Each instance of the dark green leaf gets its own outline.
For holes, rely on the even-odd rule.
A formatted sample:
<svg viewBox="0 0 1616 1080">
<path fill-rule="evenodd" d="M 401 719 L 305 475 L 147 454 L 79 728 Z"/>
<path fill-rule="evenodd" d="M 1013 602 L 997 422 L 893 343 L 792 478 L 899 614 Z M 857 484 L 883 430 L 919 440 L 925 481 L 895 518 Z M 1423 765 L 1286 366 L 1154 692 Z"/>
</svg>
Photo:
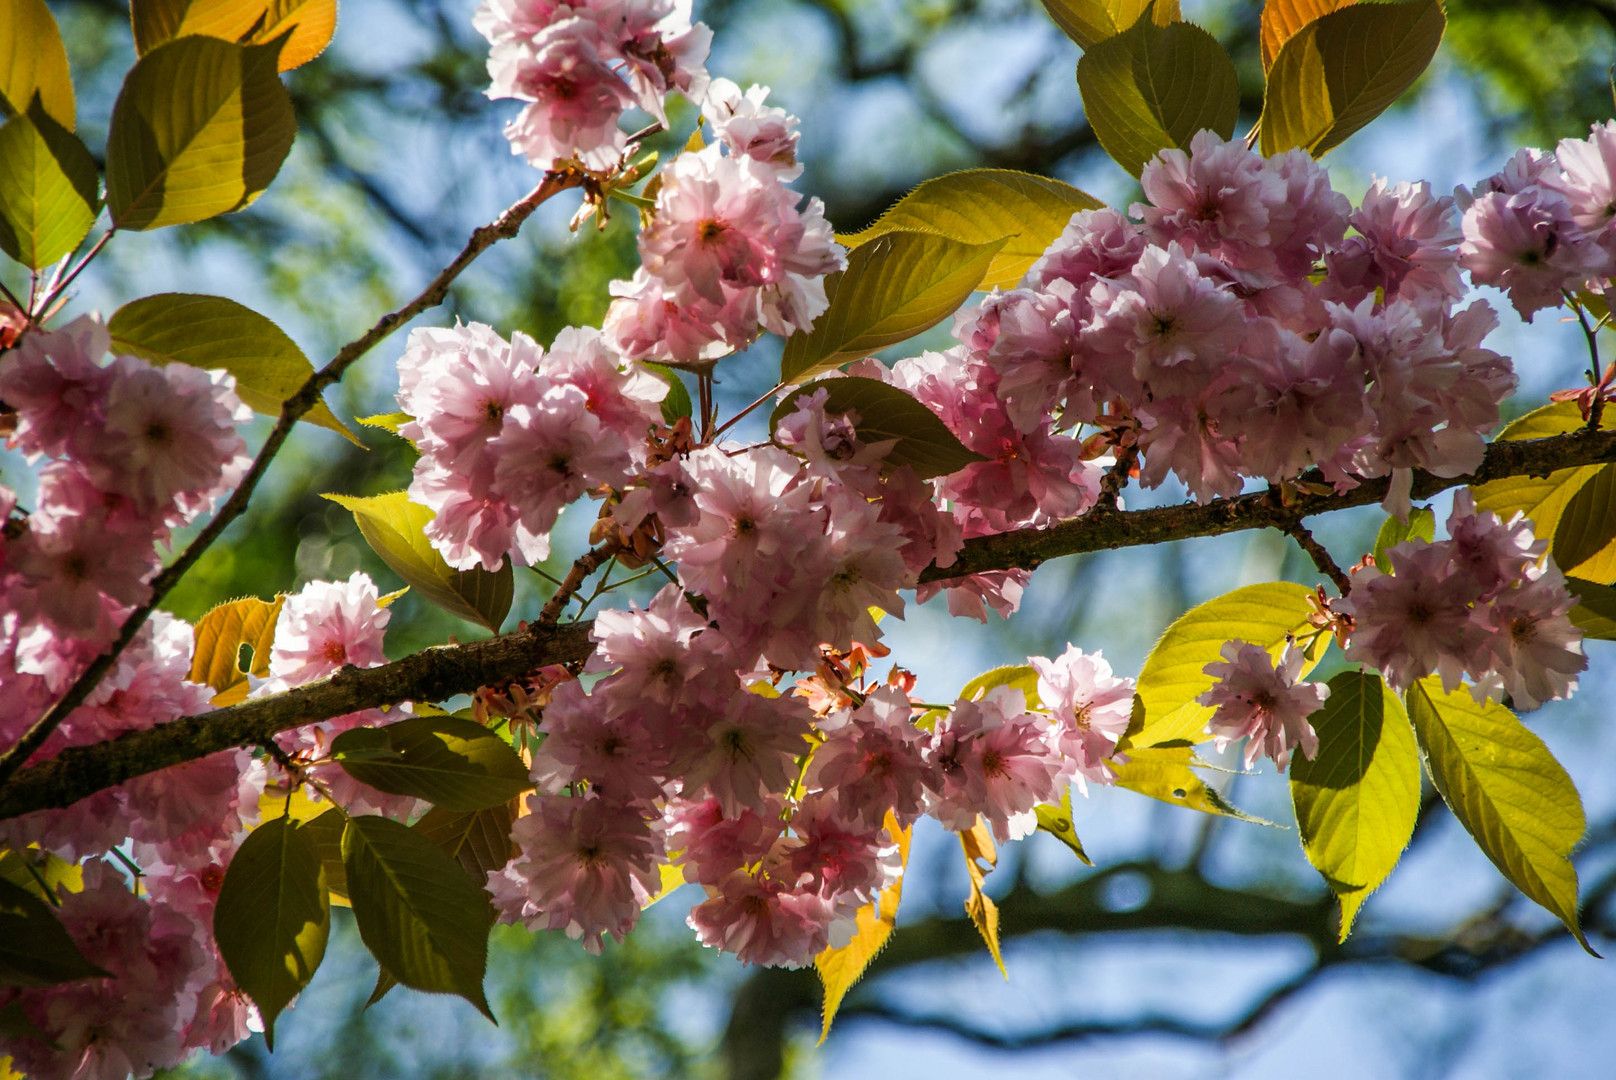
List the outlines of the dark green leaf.
<svg viewBox="0 0 1616 1080">
<path fill-rule="evenodd" d="M 411 827 L 457 860 L 479 887 L 485 886 L 488 874 L 504 867 L 517 852 L 509 835 L 514 819 L 510 802 L 474 811 L 453 811 L 439 806 L 430 810 Z"/>
<path fill-rule="evenodd" d="M 383 967 L 379 967 L 377 981 L 370 996 L 365 1003 L 364 1007 L 365 1011 L 384 997 L 398 984 L 396 979 Z"/>
<path fill-rule="evenodd" d="M 1568 577 L 1566 581 L 1567 587 L 1577 597 L 1578 602 L 1569 613 L 1570 620 L 1588 637 L 1606 640 L 1616 640 L 1616 587 L 1589 582 L 1578 578 Z"/>
<path fill-rule="evenodd" d="M 1209 128 L 1226 138 L 1232 135 L 1239 111 L 1239 85 L 1232 59 L 1214 37 L 1193 24 L 1176 22 L 1164 27 L 1140 18 L 1129 30 L 1094 45 L 1079 61 L 1076 74 L 1087 118 L 1103 149 L 1136 178 L 1149 160 L 1165 148 L 1188 148 L 1195 133 Z"/>
<path fill-rule="evenodd" d="M 1392 573 L 1392 568 L 1385 552 L 1398 544 L 1411 539 L 1422 539 L 1429 542 L 1435 538 L 1435 516 L 1431 510 L 1422 507 L 1412 509 L 1407 522 L 1394 515 L 1387 518 L 1378 532 L 1374 548 L 1374 561 L 1382 573 Z"/>
<path fill-rule="evenodd" d="M 416 717 L 378 728 L 355 728 L 338 735 L 331 747 L 343 767 L 352 777 L 381 791 L 420 798 L 452 811 L 475 811 L 505 803 L 532 786 L 526 766 L 516 752 L 496 734 L 476 723 L 451 716 Z"/>
<path fill-rule="evenodd" d="M 114 224 L 121 229 L 141 230 L 198 221 L 244 207 L 273 180 L 292 145 L 296 127 L 291 102 L 277 75 L 278 46 L 242 46 L 204 36 L 188 36 L 162 45 L 139 60 L 127 77 L 113 110 L 107 150 L 107 199 Z"/>
<path fill-rule="evenodd" d="M 348 896 L 345 870 L 342 851 L 342 836 L 346 825 L 347 815 L 340 809 L 333 807 L 303 824 L 302 832 L 314 846 L 320 858 L 328 894 L 332 902 L 342 906 L 348 906 Z"/>
<path fill-rule="evenodd" d="M 308 983 L 324 958 L 330 925 L 330 910 L 320 855 L 314 841 L 299 824 L 285 817 L 264 823 L 249 833 L 229 864 L 219 895 L 213 921 L 214 938 L 233 980 L 257 1005 L 264 1021 L 266 1044 L 272 1051 L 274 1024 L 280 1014 Z"/>
<path fill-rule="evenodd" d="M 946 475 L 987 458 L 966 448 L 934 413 L 906 391 L 878 380 L 860 377 L 844 377 L 821 380 L 797 389 L 777 406 L 770 418 L 771 430 L 795 410 L 799 398 L 823 390 L 827 392 L 825 411 L 828 416 L 854 411 L 859 417 L 854 429 L 865 444 L 895 441 L 885 461 L 894 468 L 909 465 L 921 479 Z"/>
<path fill-rule="evenodd" d="M 14 116 L 0 127 L 0 250 L 33 270 L 49 266 L 74 250 L 90 229 L 100 209 L 96 163 L 81 141 L 46 112 L 36 98 L 25 113 Z"/>
<path fill-rule="evenodd" d="M 484 894 L 452 858 L 427 839 L 399 823 L 379 817 L 350 817 L 342 841 L 350 897 L 361 938 L 380 964 L 399 983 L 423 991 L 453 993 L 464 998 L 493 1020 L 482 986 L 486 967 L 489 908 Z"/>
<path fill-rule="evenodd" d="M 92 977 L 109 977 L 107 972 L 86 960 L 49 905 L 25 888 L 0 877 L 0 986 L 41 987 Z"/>
</svg>

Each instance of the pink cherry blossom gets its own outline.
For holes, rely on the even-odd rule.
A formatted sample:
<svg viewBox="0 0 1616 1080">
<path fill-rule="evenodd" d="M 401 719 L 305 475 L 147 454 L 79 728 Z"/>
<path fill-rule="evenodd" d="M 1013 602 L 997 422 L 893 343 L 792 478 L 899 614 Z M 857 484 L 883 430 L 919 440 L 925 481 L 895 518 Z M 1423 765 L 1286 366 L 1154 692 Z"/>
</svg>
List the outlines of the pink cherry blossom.
<svg viewBox="0 0 1616 1080">
<path fill-rule="evenodd" d="M 1317 753 L 1318 739 L 1307 718 L 1328 698 L 1330 688 L 1313 682 L 1297 682 L 1305 658 L 1302 651 L 1288 644 L 1277 665 L 1266 649 L 1243 641 L 1227 641 L 1220 651 L 1223 660 L 1207 664 L 1203 670 L 1217 681 L 1195 700 L 1216 710 L 1207 724 L 1220 752 L 1237 739 L 1248 738 L 1244 753 L 1244 767 L 1251 769 L 1259 757 L 1269 756 L 1282 771 L 1288 766 L 1292 750 L 1298 747 L 1309 760 Z"/>
<path fill-rule="evenodd" d="M 1035 806 L 1060 799 L 1058 780 L 1062 773 L 1061 756 L 1051 741 L 1052 732 L 1047 718 L 1026 711 L 1023 692 L 1003 686 L 992 689 L 978 702 L 959 700 L 935 732 L 928 756 L 942 774 L 937 800 L 929 810 L 946 828 L 962 832 L 974 826 L 980 814 L 1000 841 L 1024 838 L 1036 828 Z"/>
<path fill-rule="evenodd" d="M 1051 715 L 1053 741 L 1066 760 L 1065 768 L 1084 792 L 1088 782 L 1111 784 L 1116 779 L 1108 764 L 1116 757 L 1115 747 L 1131 720 L 1134 696 L 1134 680 L 1114 677 L 1110 664 L 1097 652 L 1090 655 L 1071 645 L 1055 660 L 1037 656 L 1028 659 L 1038 676 L 1037 687 L 1039 705 Z"/>
<path fill-rule="evenodd" d="M 269 660 L 269 671 L 279 686 L 295 686 L 325 677 L 346 665 L 369 668 L 387 662 L 381 643 L 392 612 L 378 605 L 379 591 L 368 575 L 356 570 L 345 582 L 313 581 L 285 600 L 277 619 L 274 641 Z"/>
<path fill-rule="evenodd" d="M 926 735 L 913 725 L 913 712 L 908 696 L 894 687 L 880 687 L 872 691 L 857 709 L 837 712 L 819 724 L 826 740 L 815 750 L 804 779 L 804 788 L 837 799 L 838 812 L 846 819 L 877 827 L 889 812 L 904 826 L 912 822 L 925 810 L 928 790 L 936 789 L 941 782 L 933 764 L 925 757 Z"/>
<path fill-rule="evenodd" d="M 1351 593 L 1333 605 L 1336 611 L 1352 616 L 1353 627 L 1346 651 L 1348 661 L 1368 664 L 1384 673 L 1389 685 L 1401 692 L 1425 676 L 1440 671 L 1449 692 L 1457 688 L 1464 661 L 1481 642 L 1469 612 L 1473 588 L 1468 578 L 1454 573 L 1447 551 L 1441 546 L 1412 541 L 1393 546 L 1387 553 L 1394 573 L 1385 575 L 1373 566 L 1358 570 Z"/>
</svg>

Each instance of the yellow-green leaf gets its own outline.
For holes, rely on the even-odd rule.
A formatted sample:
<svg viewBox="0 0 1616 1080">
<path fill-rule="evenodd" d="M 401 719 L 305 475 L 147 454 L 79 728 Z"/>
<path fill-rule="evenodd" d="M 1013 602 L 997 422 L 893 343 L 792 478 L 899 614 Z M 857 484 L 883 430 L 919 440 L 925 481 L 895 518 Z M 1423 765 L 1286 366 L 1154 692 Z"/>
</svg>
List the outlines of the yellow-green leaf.
<svg viewBox="0 0 1616 1080">
<path fill-rule="evenodd" d="M 912 337 L 952 314 L 976 289 L 1007 238 L 972 244 L 924 232 L 893 230 L 851 251 L 846 269 L 825 279 L 828 306 L 808 332 L 800 332 L 787 339 L 782 356 L 782 382 L 797 383 Z"/>
<path fill-rule="evenodd" d="M 1542 538 L 1553 538 L 1565 508 L 1576 493 L 1606 466 L 1590 465 L 1555 471 L 1546 477 L 1519 476 L 1490 482 L 1472 488 L 1476 509 L 1494 512 L 1507 522 L 1518 511 L 1532 521 L 1535 535 Z M 1580 429 L 1586 424 L 1574 402 L 1558 402 L 1535 410 L 1510 423 L 1497 435 L 1500 441 L 1530 440 L 1564 434 Z"/>
<path fill-rule="evenodd" d="M 1233 61 L 1215 38 L 1196 25 L 1176 21 L 1164 27 L 1142 18 L 1126 31 L 1096 44 L 1080 59 L 1076 74 L 1087 118 L 1100 144 L 1115 161 L 1137 178 L 1148 160 L 1167 148 L 1187 149 L 1195 133 L 1210 128 L 1227 139 L 1233 132 L 1239 109 L 1239 84 Z"/>
<path fill-rule="evenodd" d="M 1272 822 L 1246 813 L 1231 804 L 1215 789 L 1206 784 L 1191 766 L 1204 765 L 1189 745 L 1129 749 L 1125 761 L 1113 761 L 1110 766 L 1115 776 L 1116 786 L 1174 805 L 1210 814 L 1229 817 L 1255 824 L 1274 826 Z"/>
<path fill-rule="evenodd" d="M 430 543 L 423 530 L 435 517 L 430 509 L 414 504 L 403 491 L 366 498 L 332 494 L 324 496 L 351 511 L 363 537 L 381 559 L 400 577 L 432 603 L 457 616 L 478 623 L 496 634 L 510 608 L 513 592 L 513 572 L 509 562 L 493 573 L 478 567 L 463 571 L 452 570 Z"/>
<path fill-rule="evenodd" d="M 1094 865 L 1084 849 L 1075 829 L 1072 812 L 1071 792 L 1069 788 L 1063 792 L 1059 805 L 1041 805 L 1035 808 L 1039 830 L 1050 833 L 1067 846 L 1086 865 Z"/>
<path fill-rule="evenodd" d="M 485 887 L 489 873 L 503 868 L 517 852 L 510 837 L 514 816 L 511 801 L 473 811 L 457 811 L 436 805 L 411 826 L 456 860 L 479 887 Z"/>
<path fill-rule="evenodd" d="M 320 857 L 331 904 L 351 908 L 348 896 L 346 870 L 343 859 L 342 838 L 346 828 L 347 814 L 328 803 L 311 803 L 300 791 L 294 798 L 289 815 L 303 824 L 305 833 L 314 845 Z"/>
<path fill-rule="evenodd" d="M 217 605 L 195 623 L 193 660 L 188 681 L 207 685 L 220 693 L 247 682 L 248 673 L 260 676 L 266 675 L 278 616 L 285 599 L 281 593 L 272 602 L 250 597 Z M 250 666 L 246 669 L 240 667 L 240 655 L 243 644 L 251 650 Z"/>
<path fill-rule="evenodd" d="M 378 727 L 355 727 L 338 735 L 331 744 L 332 753 L 354 779 L 385 792 L 423 799 L 447 810 L 465 812 L 488 809 L 509 801 L 533 786 L 521 757 L 495 733 L 477 723 L 452 716 L 421 716 Z"/>
<path fill-rule="evenodd" d="M 1557 916 L 1589 953 L 1593 953 L 1579 925 L 1577 873 L 1568 856 L 1584 835 L 1586 823 L 1580 797 L 1569 777 L 1538 736 L 1526 728 L 1510 710 L 1492 700 L 1479 705 L 1466 690 L 1444 694 L 1440 680 L 1432 676 L 1408 689 L 1408 709 L 1431 778 L 1449 808 L 1499 870 L 1527 896 Z"/>
<path fill-rule="evenodd" d="M 966 912 L 986 944 L 1002 975 L 1008 982 L 1008 973 L 1003 962 L 999 939 L 999 914 L 995 902 L 984 893 L 985 876 L 996 866 L 997 854 L 992 835 L 987 825 L 979 818 L 973 828 L 959 834 L 970 883 L 970 893 L 965 902 Z"/>
<path fill-rule="evenodd" d="M 1569 613 L 1570 620 L 1588 637 L 1606 640 L 1616 640 L 1616 587 L 1590 582 L 1569 576 L 1566 580 L 1567 587 L 1577 597 L 1578 602 Z"/>
<path fill-rule="evenodd" d="M 203 36 L 190 36 L 160 46 L 138 61 L 126 78 L 112 114 L 107 151 L 107 200 L 114 225 L 123 230 L 141 230 L 198 221 L 247 206 L 274 178 L 292 146 L 296 123 L 289 98 L 277 75 L 277 46 L 243 46 Z"/>
<path fill-rule="evenodd" d="M 261 415 L 279 416 L 283 403 L 300 389 L 315 369 L 297 344 L 271 320 L 234 301 L 216 296 L 171 293 L 142 297 L 123 306 L 109 319 L 108 328 L 114 349 L 140 356 L 158 364 L 178 362 L 202 369 L 223 368 L 237 379 L 236 391 L 242 402 Z M 320 401 L 302 419 L 341 434 L 360 447 L 364 444 Z"/>
<path fill-rule="evenodd" d="M 65 48 L 57 23 L 43 0 L 0 0 L 0 117 L 12 117 L 26 112 L 37 95 L 46 113 L 70 132 L 76 127 L 75 97 Z"/>
<path fill-rule="evenodd" d="M 132 0 L 131 13 L 137 53 L 142 56 L 162 44 L 185 35 L 203 35 L 241 44 L 266 44 L 291 31 L 278 59 L 279 71 L 286 72 L 318 56 L 330 42 L 337 24 L 338 0 Z"/>
<path fill-rule="evenodd" d="M 99 211 L 98 175 L 94 160 L 80 139 L 50 116 L 35 99 L 32 105 L 0 126 L 0 250 L 33 270 L 49 266 L 74 250 L 87 234 Z"/>
<path fill-rule="evenodd" d="M 72 892 L 81 891 L 83 871 L 80 865 L 31 847 L 20 851 L 0 846 L 0 878 L 26 889 L 40 899 L 53 905 L 59 902 L 58 890 L 63 889 Z"/>
<path fill-rule="evenodd" d="M 680 887 L 686 884 L 686 879 L 681 865 L 670 862 L 659 864 L 660 879 L 658 891 L 654 895 L 647 897 L 643 904 L 641 909 L 648 908 L 665 898 Z"/>
<path fill-rule="evenodd" d="M 1363 3 L 1341 8 L 1310 22 L 1283 42 L 1269 69 L 1260 132 L 1261 153 L 1270 155 L 1299 147 L 1320 158 L 1392 105 L 1414 82 L 1434 57 L 1446 24 L 1439 0 L 1407 0 L 1401 3 Z"/>
<path fill-rule="evenodd" d="M 668 393 L 659 405 L 665 423 L 671 426 L 680 419 L 693 417 L 694 408 L 688 390 L 681 378 L 673 368 L 660 364 L 642 362 L 641 366 L 647 368 L 668 385 Z"/>
<path fill-rule="evenodd" d="M 921 480 L 946 475 L 988 459 L 964 446 L 935 413 L 906 391 L 876 379 L 857 377 L 840 377 L 818 381 L 796 389 L 779 404 L 770 416 L 770 430 L 795 411 L 798 399 L 822 390 L 826 393 L 825 414 L 857 413 L 856 434 L 866 444 L 893 441 L 884 462 L 894 468 L 910 466 Z"/>
<path fill-rule="evenodd" d="M 108 973 L 85 958 L 50 906 L 28 889 L 0 877 L 0 987 L 44 987 L 85 978 L 110 977 Z"/>
<path fill-rule="evenodd" d="M 847 247 L 856 248 L 890 232 L 901 230 L 936 234 L 968 243 L 985 243 L 1008 238 L 992 260 L 979 288 L 1013 287 L 1050 244 L 1061 235 L 1075 212 L 1102 208 L 1103 203 L 1079 189 L 1054 179 L 1011 170 L 981 169 L 956 172 L 925 181 L 902 198 L 869 227 L 837 239 Z"/>
<path fill-rule="evenodd" d="M 458 994 L 493 1021 L 482 985 L 486 967 L 490 909 L 482 889 L 446 854 L 431 841 L 400 823 L 379 817 L 361 816 L 348 818 L 342 840 L 348 891 L 362 941 L 388 973 L 402 984 L 418 990 Z"/>
<path fill-rule="evenodd" d="M 1205 727 L 1214 710 L 1194 700 L 1211 687 L 1215 679 L 1203 671 L 1206 665 L 1221 660 L 1220 652 L 1226 641 L 1239 640 L 1263 647 L 1278 658 L 1291 634 L 1308 629 L 1311 591 L 1300 584 L 1277 582 L 1246 586 L 1193 608 L 1169 626 L 1145 660 L 1136 686 L 1142 707 L 1118 747 L 1124 750 L 1178 741 L 1201 742 L 1211 737 Z M 1304 675 L 1312 666 L 1314 661 L 1304 663 Z"/>
<path fill-rule="evenodd" d="M 1374 561 L 1382 573 L 1392 573 L 1392 567 L 1386 553 L 1391 548 L 1410 539 L 1422 539 L 1429 542 L 1435 538 L 1435 516 L 1431 510 L 1421 507 L 1412 509 L 1407 522 L 1394 515 L 1388 517 L 1378 532 L 1374 548 Z"/>
<path fill-rule="evenodd" d="M 1260 40 L 1262 65 L 1265 72 L 1270 68 L 1284 43 L 1310 23 L 1335 10 L 1349 6 L 1357 0 L 1265 0 L 1261 17 Z"/>
<path fill-rule="evenodd" d="M 1004 686 L 1023 691 L 1029 710 L 1041 707 L 1037 690 L 1038 672 L 1030 665 L 1007 665 L 992 669 L 970 680 L 960 691 L 959 698 L 968 701 L 977 701 L 989 691 L 998 687 Z"/>
<path fill-rule="evenodd" d="M 1311 761 L 1298 751 L 1291 760 L 1290 787 L 1303 849 L 1312 865 L 1318 870 L 1341 904 L 1340 940 L 1345 942 L 1362 904 L 1391 873 L 1412 836 L 1420 805 L 1420 757 L 1402 703 L 1378 675 L 1346 670 L 1329 681 L 1330 697 L 1310 721 L 1319 739 L 1318 751 Z"/>
<path fill-rule="evenodd" d="M 1569 499 L 1554 531 L 1550 552 L 1559 568 L 1586 580 L 1604 583 L 1616 582 L 1616 470 L 1606 464 Z"/>
<path fill-rule="evenodd" d="M 267 822 L 250 832 L 232 858 L 221 886 L 213 920 L 214 938 L 234 982 L 253 999 L 263 1017 L 266 1044 L 272 1049 L 275 1020 L 295 996 L 306 986 L 323 959 L 329 934 L 330 910 L 319 852 L 303 826 L 284 817 Z"/>
<path fill-rule="evenodd" d="M 1056 25 L 1082 49 L 1087 49 L 1130 28 L 1151 5 L 1150 0 L 1042 0 L 1044 7 Z M 1181 18 L 1178 0 L 1157 0 L 1151 16 L 1158 25 L 1165 26 Z"/>
<path fill-rule="evenodd" d="M 902 892 L 902 868 L 898 879 L 879 894 L 875 901 L 857 911 L 855 932 L 848 944 L 839 948 L 827 948 L 814 959 L 823 988 L 821 1045 L 825 1041 L 837 1011 L 847 992 L 857 983 L 892 935 Z M 906 868 L 912 829 L 899 827 L 889 811 L 886 822 L 887 832 L 897 840 L 902 866 Z"/>
</svg>

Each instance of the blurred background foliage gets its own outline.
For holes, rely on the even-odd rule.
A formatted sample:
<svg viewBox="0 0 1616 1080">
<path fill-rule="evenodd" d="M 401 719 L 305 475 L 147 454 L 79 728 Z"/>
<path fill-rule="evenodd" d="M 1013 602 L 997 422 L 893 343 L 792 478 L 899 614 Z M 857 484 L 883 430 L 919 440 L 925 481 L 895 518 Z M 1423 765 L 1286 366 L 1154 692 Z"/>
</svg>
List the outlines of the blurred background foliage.
<svg viewBox="0 0 1616 1080">
<path fill-rule="evenodd" d="M 960 910 L 965 877 L 944 836 L 918 837 L 896 940 L 849 1002 L 825 1051 L 813 1052 L 819 994 L 812 972 L 748 972 L 703 952 L 681 926 L 680 897 L 658 906 L 629 940 L 595 959 L 561 936 L 497 932 L 489 986 L 502 1026 L 494 1030 L 460 1004 L 399 991 L 365 1012 L 373 976 L 346 920 L 321 975 L 280 1025 L 282 1046 L 271 1059 L 259 1039 L 175 1073 L 192 1077 L 772 1077 L 782 1073 L 899 1076 L 1068 1075 L 1081 1064 L 1105 1075 L 1411 1075 L 1510 1075 L 1525 1054 L 1533 1075 L 1597 1075 L 1616 1035 L 1582 1016 L 1613 984 L 1509 892 L 1433 800 L 1409 856 L 1347 947 L 1335 946 L 1333 906 L 1287 832 L 1205 818 L 1104 791 L 1078 807 L 1078 826 L 1101 867 L 1085 871 L 1046 836 L 1012 849 L 989 890 L 1000 896 L 1013 987 L 1003 988 Z M 277 319 L 318 363 L 413 293 L 485 222 L 537 181 L 499 132 L 514 108 L 484 99 L 486 44 L 471 30 L 469 0 L 347 0 L 328 54 L 290 74 L 300 138 L 279 180 L 252 209 L 189 228 L 120 238 L 84 279 L 73 309 L 110 311 L 139 294 L 191 290 L 229 295 Z M 1078 53 L 1031 0 L 705 0 L 696 9 L 717 35 L 711 71 L 774 86 L 774 100 L 803 117 L 803 180 L 841 232 L 864 225 L 919 180 L 953 169 L 990 165 L 1056 175 L 1121 205 L 1137 196 L 1133 182 L 1102 155 L 1084 119 L 1072 75 Z M 1614 0 L 1448 0 L 1448 40 L 1400 115 L 1387 116 L 1334 155 L 1336 186 L 1356 196 L 1375 172 L 1454 183 L 1486 175 L 1518 144 L 1549 146 L 1613 115 Z M 980 630 L 922 610 L 893 631 L 898 660 L 921 671 L 923 693 L 952 694 L 965 673 L 1076 642 L 1132 673 L 1158 631 L 1189 604 L 1248 581 L 1313 576 L 1284 538 L 1255 535 L 1059 561 L 1041 570 L 1017 619 Z M 188 619 L 227 597 L 271 594 L 364 568 L 389 590 L 397 584 L 324 491 L 369 495 L 406 486 L 412 457 L 401 439 L 361 427 L 368 451 L 311 428 L 295 437 L 250 510 L 169 600 Z M 548 342 L 562 326 L 599 323 L 609 280 L 633 271 L 634 214 L 568 233 L 570 206 L 552 206 L 463 277 L 428 324 L 477 319 Z M 1582 860 L 1590 933 L 1611 935 L 1616 793 L 1597 765 L 1616 758 L 1598 714 L 1611 686 L 1596 684 L 1536 725 L 1574 773 L 1594 823 Z M 103 143 L 112 100 L 133 55 L 126 5 L 116 0 L 51 0 L 70 50 L 85 141 Z M 1242 74 L 1243 130 L 1255 119 L 1261 95 L 1255 0 L 1183 0 L 1184 11 L 1227 44 Z M 1500 349 L 1532 340 L 1537 368 L 1523 372 L 1523 407 L 1574 381 L 1581 362 L 1555 327 L 1505 328 Z M 399 335 L 352 372 L 330 401 L 343 418 L 390 411 Z M 405 596 L 388 639 L 394 656 L 476 630 Z M 726 401 L 748 401 L 769 386 L 779 344 L 765 341 L 720 370 Z M 1291 819 L 1283 784 L 1225 774 L 1218 784 L 1276 822 Z M 1340 556 L 1368 549 L 1377 520 L 1358 513 L 1320 528 Z M 513 620 L 536 613 L 541 581 L 522 572 Z M 1420 173 L 1449 141 L 1460 129 L 1469 157 Z M 696 118 L 685 108 L 656 148 L 674 153 Z M 1544 1065 L 1545 1048 L 1565 1050 L 1566 1070 Z M 589 522 L 563 522 L 576 541 Z M 556 545 L 563 566 L 578 544 Z"/>
</svg>

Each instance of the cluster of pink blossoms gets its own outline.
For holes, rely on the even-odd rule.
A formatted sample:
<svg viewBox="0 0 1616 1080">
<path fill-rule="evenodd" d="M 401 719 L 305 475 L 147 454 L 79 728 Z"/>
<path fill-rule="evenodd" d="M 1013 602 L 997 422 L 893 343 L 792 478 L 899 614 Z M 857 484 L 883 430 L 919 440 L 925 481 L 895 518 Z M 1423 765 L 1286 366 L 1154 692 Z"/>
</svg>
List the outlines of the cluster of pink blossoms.
<svg viewBox="0 0 1616 1080">
<path fill-rule="evenodd" d="M 1520 150 L 1503 169 L 1462 196 L 1466 201 L 1459 261 L 1474 282 L 1504 289 L 1519 312 L 1529 319 L 1537 310 L 1561 306 L 1565 292 L 1586 289 L 1602 293 L 1616 274 L 1616 121 L 1594 126 L 1587 140 L 1564 139 L 1553 154 L 1530 148 Z"/>
<path fill-rule="evenodd" d="M 530 103 L 505 129 L 514 150 L 543 170 L 571 159 L 592 170 L 607 171 L 617 165 L 628 147 L 628 135 L 618 124 L 625 110 L 636 107 L 665 124 L 664 98 L 674 91 L 699 101 L 709 79 L 704 66 L 711 42 L 711 32 L 704 24 L 691 24 L 690 0 L 581 0 L 577 3 L 558 3 L 553 0 L 486 0 L 473 17 L 473 24 L 492 44 L 488 68 L 493 84 L 487 94 L 493 99 L 514 99 Z"/>
</svg>

